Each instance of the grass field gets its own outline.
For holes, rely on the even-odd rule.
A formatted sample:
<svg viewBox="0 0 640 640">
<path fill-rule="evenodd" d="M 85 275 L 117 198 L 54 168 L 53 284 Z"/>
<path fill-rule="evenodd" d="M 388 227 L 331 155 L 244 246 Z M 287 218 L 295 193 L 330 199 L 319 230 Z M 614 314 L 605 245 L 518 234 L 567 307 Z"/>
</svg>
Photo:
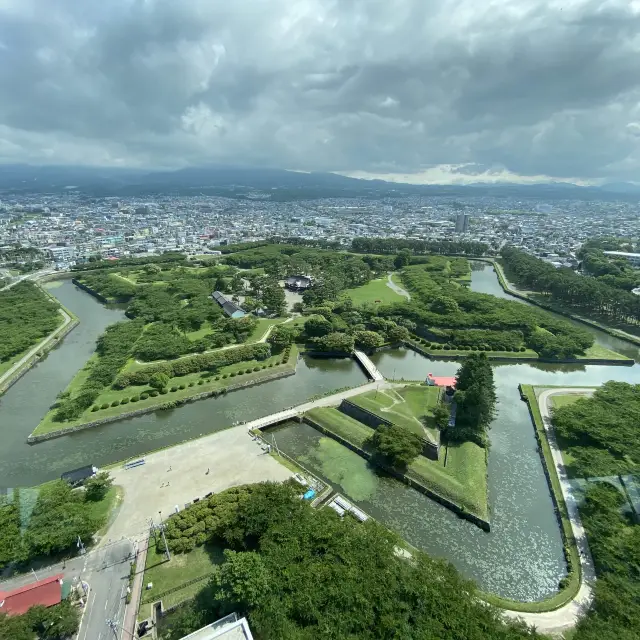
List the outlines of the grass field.
<svg viewBox="0 0 640 640">
<path fill-rule="evenodd" d="M 384 304 L 396 303 L 405 300 L 405 297 L 392 290 L 387 284 L 387 278 L 373 280 L 362 286 L 344 291 L 344 295 L 350 296 L 354 304 L 358 305 L 366 303 L 374 303 L 378 302 Z"/>
<path fill-rule="evenodd" d="M 161 598 L 165 608 L 191 598 L 206 585 L 208 579 L 215 571 L 217 566 L 222 563 L 223 557 L 222 550 L 218 547 L 206 545 L 194 548 L 191 552 L 184 554 L 173 554 L 170 561 L 166 561 L 164 553 L 158 553 L 156 546 L 152 537 L 149 544 L 143 581 L 144 585 L 153 584 L 152 588 L 144 591 L 142 597 L 142 603 L 151 603 Z M 168 590 L 178 589 L 170 594 L 164 595 Z M 204 578 L 193 584 L 189 583 L 198 578 Z M 185 586 L 178 590 L 181 584 Z"/>
<path fill-rule="evenodd" d="M 599 345 L 595 344 L 587 349 L 584 356 L 578 356 L 578 359 L 587 359 L 591 358 L 596 359 L 602 359 L 624 361 L 632 362 L 633 360 L 621 354 Z"/>
<path fill-rule="evenodd" d="M 558 408 L 575 403 L 578 399 L 579 400 L 582 396 L 574 394 L 568 394 L 566 395 L 555 395 L 551 396 L 551 403 L 554 408 Z"/>
<path fill-rule="evenodd" d="M 186 388 L 134 402 L 96 411 L 86 410 L 77 420 L 66 422 L 54 422 L 53 417 L 55 410 L 50 410 L 36 428 L 32 435 L 40 435 L 83 424 L 95 420 L 117 416 L 127 412 L 145 408 L 155 407 L 159 408 L 167 402 L 186 399 L 199 394 L 225 388 L 233 384 L 255 380 L 280 371 L 294 370 L 297 362 L 298 350 L 296 345 L 292 345 L 289 360 L 284 364 L 278 364 L 283 356 L 278 354 L 264 361 L 245 361 L 221 368 L 215 375 L 207 372 L 200 372 L 174 378 L 169 381 L 168 387 L 184 385 Z M 106 403 L 110 404 L 114 401 L 134 396 L 150 390 L 150 386 L 132 386 L 122 390 L 106 388 L 93 404 L 100 406 Z M 82 383 L 80 376 L 89 374 L 85 370 L 81 370 L 68 386 L 76 392 Z M 238 371 L 266 365 L 268 368 L 258 371 L 236 375 Z M 233 377 L 215 380 L 214 377 L 232 373 Z M 274 367 L 268 367 L 272 362 Z M 197 384 L 202 380 L 204 384 Z"/>
<path fill-rule="evenodd" d="M 402 426 L 421 436 L 426 436 L 433 441 L 438 442 L 438 433 L 433 422 L 433 409 L 437 406 L 441 393 L 441 388 L 422 385 L 416 385 L 398 389 L 379 391 L 372 391 L 352 397 L 350 401 L 367 410 L 398 425 Z"/>
<path fill-rule="evenodd" d="M 373 433 L 373 429 L 350 417 L 335 408 L 325 407 L 310 410 L 307 414 L 313 421 L 341 436 L 350 442 L 362 448 L 365 442 Z"/>
</svg>

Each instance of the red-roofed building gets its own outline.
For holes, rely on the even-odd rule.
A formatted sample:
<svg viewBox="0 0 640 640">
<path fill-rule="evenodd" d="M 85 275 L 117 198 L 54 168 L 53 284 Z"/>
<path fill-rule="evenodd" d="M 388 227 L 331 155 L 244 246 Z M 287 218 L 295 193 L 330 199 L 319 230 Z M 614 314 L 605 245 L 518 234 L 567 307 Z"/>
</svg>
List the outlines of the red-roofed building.
<svg viewBox="0 0 640 640">
<path fill-rule="evenodd" d="M 426 383 L 431 386 L 436 386 L 443 387 L 447 389 L 455 389 L 456 383 L 456 377 L 439 376 L 435 376 L 431 373 L 429 373 L 427 378 Z"/>
<path fill-rule="evenodd" d="M 0 591 L 0 613 L 5 613 L 9 615 L 21 615 L 25 613 L 32 607 L 36 605 L 41 605 L 49 607 L 60 603 L 62 598 L 62 582 L 63 574 L 59 574 L 7 592 Z"/>
</svg>

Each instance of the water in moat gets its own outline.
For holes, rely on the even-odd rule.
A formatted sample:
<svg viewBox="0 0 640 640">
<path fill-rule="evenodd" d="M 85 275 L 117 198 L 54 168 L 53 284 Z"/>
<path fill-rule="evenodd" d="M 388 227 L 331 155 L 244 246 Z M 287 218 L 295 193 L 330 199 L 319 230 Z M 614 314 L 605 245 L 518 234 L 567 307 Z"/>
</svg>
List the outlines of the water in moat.
<svg viewBox="0 0 640 640">
<path fill-rule="evenodd" d="M 55 399 L 92 353 L 96 339 L 109 324 L 124 318 L 123 311 L 107 309 L 93 298 L 77 288 L 69 281 L 51 289 L 52 293 L 82 321 L 48 357 L 31 370 L 0 399 L 0 486 L 30 486 L 59 477 L 64 471 L 88 464 L 104 465 L 229 427 L 235 422 L 254 419 L 303 402 L 309 398 L 336 389 L 362 384 L 367 380 L 358 365 L 351 359 L 324 359 L 302 358 L 298 364 L 296 375 L 216 398 L 199 401 L 171 411 L 162 411 L 112 423 L 34 445 L 27 445 L 26 440 Z"/>
<path fill-rule="evenodd" d="M 515 365 L 496 365 L 495 374 L 499 400 L 498 414 L 490 433 L 489 480 L 492 532 L 487 534 L 399 482 L 378 475 L 358 456 L 327 441 L 306 425 L 291 425 L 277 432 L 278 445 L 339 488 L 373 516 L 399 532 L 416 547 L 452 561 L 466 577 L 475 579 L 483 589 L 516 599 L 533 600 L 552 594 L 565 571 L 560 537 L 526 405 L 520 400 L 516 384 L 587 386 L 613 379 L 640 383 L 640 366 Z M 95 340 L 107 325 L 123 317 L 122 311 L 107 309 L 67 281 L 50 291 L 81 319 L 81 324 L 51 353 L 0 399 L 0 486 L 33 485 L 59 476 L 62 471 L 90 463 L 104 465 L 228 427 L 234 422 L 250 420 L 334 389 L 356 385 L 364 381 L 362 372 L 352 360 L 302 359 L 295 376 L 213 399 L 193 403 L 172 411 L 149 414 L 31 446 L 24 441 L 61 391 L 92 352 Z M 396 350 L 378 353 L 372 358 L 386 378 L 424 379 L 427 373 L 454 374 L 460 363 L 428 360 L 410 351 Z M 491 266 L 472 272 L 472 289 L 505 297 Z M 601 345 L 637 358 L 639 349 L 602 332 L 589 329 Z"/>
</svg>

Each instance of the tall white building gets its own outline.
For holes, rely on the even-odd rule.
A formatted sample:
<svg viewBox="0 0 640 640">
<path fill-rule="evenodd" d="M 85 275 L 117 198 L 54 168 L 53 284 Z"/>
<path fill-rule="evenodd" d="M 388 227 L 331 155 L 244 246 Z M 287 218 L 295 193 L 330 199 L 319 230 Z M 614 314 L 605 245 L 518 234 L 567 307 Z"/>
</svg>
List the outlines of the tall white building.
<svg viewBox="0 0 640 640">
<path fill-rule="evenodd" d="M 466 233 L 469 229 L 469 225 L 471 216 L 468 214 L 458 213 L 456 218 L 455 233 Z"/>
</svg>

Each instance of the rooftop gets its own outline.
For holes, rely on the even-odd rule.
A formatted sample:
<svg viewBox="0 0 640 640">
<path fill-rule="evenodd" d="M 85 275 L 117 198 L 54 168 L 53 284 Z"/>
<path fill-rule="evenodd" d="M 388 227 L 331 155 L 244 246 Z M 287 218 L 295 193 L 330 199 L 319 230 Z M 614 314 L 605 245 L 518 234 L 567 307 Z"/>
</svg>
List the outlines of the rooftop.
<svg viewBox="0 0 640 640">
<path fill-rule="evenodd" d="M 60 603 L 62 596 L 62 582 L 63 574 L 56 575 L 7 592 L 0 591 L 0 613 L 5 613 L 9 615 L 21 615 L 25 613 L 32 607 L 36 605 L 42 605 L 48 607 Z"/>
<path fill-rule="evenodd" d="M 183 637 L 181 640 L 254 640 L 246 618 L 238 619 L 236 613 L 227 616 L 188 635 Z"/>
</svg>

